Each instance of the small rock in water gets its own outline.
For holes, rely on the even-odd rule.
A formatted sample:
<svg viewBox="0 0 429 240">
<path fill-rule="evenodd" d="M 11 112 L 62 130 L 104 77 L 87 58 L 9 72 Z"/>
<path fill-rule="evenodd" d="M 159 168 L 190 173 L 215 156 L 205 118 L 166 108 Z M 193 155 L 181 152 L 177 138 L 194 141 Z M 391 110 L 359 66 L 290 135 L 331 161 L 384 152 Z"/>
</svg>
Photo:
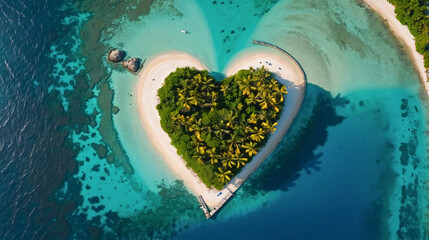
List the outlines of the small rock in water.
<svg viewBox="0 0 429 240">
<path fill-rule="evenodd" d="M 113 49 L 109 51 L 108 60 L 113 62 L 116 63 L 122 61 L 125 56 L 125 52 L 124 51 L 116 50 L 118 49 Z"/>
<path fill-rule="evenodd" d="M 133 58 L 126 60 L 122 62 L 122 65 L 132 72 L 134 73 L 138 71 L 140 67 L 140 60 L 137 58 Z"/>
</svg>

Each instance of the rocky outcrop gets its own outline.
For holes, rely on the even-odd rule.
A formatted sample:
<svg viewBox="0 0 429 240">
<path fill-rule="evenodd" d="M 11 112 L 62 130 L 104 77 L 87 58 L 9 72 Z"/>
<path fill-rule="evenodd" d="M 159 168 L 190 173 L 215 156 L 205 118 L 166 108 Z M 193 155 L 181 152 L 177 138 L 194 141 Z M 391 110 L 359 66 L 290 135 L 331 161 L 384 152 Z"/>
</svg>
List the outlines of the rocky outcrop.
<svg viewBox="0 0 429 240">
<path fill-rule="evenodd" d="M 134 73 L 138 71 L 140 67 L 140 59 L 136 58 L 130 58 L 132 59 L 124 60 L 122 63 L 122 65 L 128 69 L 130 71 Z"/>
<path fill-rule="evenodd" d="M 111 51 L 110 49 L 108 56 L 108 60 L 115 63 L 122 62 L 122 65 L 128 69 L 130 71 L 134 73 L 138 72 L 140 68 L 141 63 L 139 58 L 136 58 L 124 59 L 126 54 L 124 53 L 126 52 L 116 49 L 112 49 Z"/>
<path fill-rule="evenodd" d="M 119 62 L 123 60 L 125 56 L 125 52 L 123 51 L 118 50 L 116 49 L 112 49 L 111 51 L 110 49 L 108 56 L 108 60 L 113 62 L 115 63 Z"/>
</svg>

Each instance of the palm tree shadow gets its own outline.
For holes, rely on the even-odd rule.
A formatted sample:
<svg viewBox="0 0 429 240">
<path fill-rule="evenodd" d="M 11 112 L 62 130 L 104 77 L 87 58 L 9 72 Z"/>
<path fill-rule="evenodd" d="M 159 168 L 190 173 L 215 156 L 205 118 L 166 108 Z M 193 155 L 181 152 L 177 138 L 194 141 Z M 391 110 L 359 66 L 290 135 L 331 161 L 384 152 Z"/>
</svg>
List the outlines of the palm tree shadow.
<svg viewBox="0 0 429 240">
<path fill-rule="evenodd" d="M 348 103 L 349 105 L 350 101 L 344 98 L 342 98 L 340 92 L 336 97 L 332 99 L 332 105 L 340 107 L 345 107 Z"/>
<path fill-rule="evenodd" d="M 336 107 L 344 107 L 350 102 L 345 98 L 341 97 L 339 93 L 335 98 L 327 91 L 316 85 L 312 84 L 307 84 L 307 95 L 304 101 L 303 108 L 311 109 L 311 111 L 305 111 L 301 110 L 296 120 L 291 127 L 297 133 L 292 136 L 288 133 L 276 149 L 263 165 L 261 170 L 254 176 L 249 179 L 242 189 L 253 195 L 271 191 L 287 191 L 291 188 L 296 186 L 296 181 L 300 178 L 304 171 L 308 174 L 321 170 L 321 158 L 324 153 L 315 153 L 316 148 L 324 145 L 327 140 L 328 136 L 327 128 L 342 123 L 345 117 L 337 115 L 336 111 Z M 299 122 L 305 122 L 304 125 Z"/>
</svg>

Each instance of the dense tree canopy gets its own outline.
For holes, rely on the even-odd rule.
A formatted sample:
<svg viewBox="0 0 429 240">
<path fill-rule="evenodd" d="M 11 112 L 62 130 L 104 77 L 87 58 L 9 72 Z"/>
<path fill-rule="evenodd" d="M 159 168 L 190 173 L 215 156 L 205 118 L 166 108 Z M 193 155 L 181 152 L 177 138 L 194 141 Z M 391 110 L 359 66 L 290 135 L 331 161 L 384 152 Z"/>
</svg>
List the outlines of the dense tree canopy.
<svg viewBox="0 0 429 240">
<path fill-rule="evenodd" d="M 415 38 L 416 42 L 416 49 L 419 53 L 424 55 L 425 59 L 425 68 L 429 67 L 429 60 L 426 59 L 427 54 L 424 53 L 429 49 L 427 48 L 429 40 L 428 34 L 429 32 L 429 21 L 427 17 L 426 13 L 428 9 L 427 5 L 429 2 L 429 0 L 389 0 L 395 7 L 395 12 L 399 21 L 403 24 L 408 26 L 409 30 Z"/>
<path fill-rule="evenodd" d="M 269 134 L 274 132 L 284 101 L 284 95 L 287 94 L 286 87 L 274 79 L 273 75 L 264 68 L 257 69 L 241 70 L 236 74 L 220 82 L 215 81 L 206 71 L 201 71 L 187 67 L 178 69 L 166 78 L 164 86 L 157 91 L 161 101 L 157 106 L 161 119 L 161 126 L 169 135 L 172 140 L 172 145 L 176 147 L 178 154 L 182 156 L 186 162 L 188 167 L 192 168 L 206 185 L 220 189 L 249 162 L 252 158 L 264 144 Z"/>
</svg>

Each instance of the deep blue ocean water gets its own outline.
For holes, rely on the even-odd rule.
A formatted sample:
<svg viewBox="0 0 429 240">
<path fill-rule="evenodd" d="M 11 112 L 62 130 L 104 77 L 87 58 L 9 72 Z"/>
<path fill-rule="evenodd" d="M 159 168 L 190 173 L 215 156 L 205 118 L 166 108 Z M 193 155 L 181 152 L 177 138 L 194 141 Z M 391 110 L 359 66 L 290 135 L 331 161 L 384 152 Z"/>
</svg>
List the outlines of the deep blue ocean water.
<svg viewBox="0 0 429 240">
<path fill-rule="evenodd" d="M 47 93 L 47 87 L 54 81 L 49 76 L 53 62 L 48 57 L 48 51 L 51 45 L 65 29 L 60 29 L 61 13 L 52 10 L 60 7 L 56 1 L 0 1 L 0 9 L 0 40 L 0 113 L 0 176 L 1 182 L 0 207 L 2 211 L 0 218 L 0 235 L 2 239 L 38 239 L 49 238 L 49 231 L 60 237 L 64 237 L 68 234 L 67 229 L 62 227 L 65 223 L 65 214 L 70 213 L 71 208 L 57 203 L 52 197 L 53 193 L 74 170 L 75 162 L 71 160 L 76 153 L 65 143 L 68 133 L 62 129 L 68 124 L 67 116 L 61 113 L 62 106 L 53 103 Z"/>
<path fill-rule="evenodd" d="M 0 1 L 0 210 L 0 239 L 9 239 L 218 239 L 224 236 L 237 239 L 427 239 L 427 220 L 424 212 L 427 208 L 426 175 L 427 145 L 427 97 L 419 97 L 419 82 L 407 58 L 380 22 L 363 8 L 349 0 L 311 2 L 307 1 L 224 1 L 157 1 L 151 6 L 149 1 L 117 2 L 108 7 L 103 1 Z M 234 54 L 250 46 L 248 39 L 255 36 L 268 38 L 289 49 L 301 62 L 308 76 L 308 91 L 301 112 L 287 136 L 262 167 L 213 220 L 206 221 L 198 208 L 196 200 L 159 160 L 142 138 L 135 138 L 122 124 L 133 111 L 132 91 L 136 78 L 104 62 L 104 51 L 114 43 L 121 47 L 130 48 L 142 40 L 126 42 L 120 37 L 134 31 L 136 26 L 150 27 L 152 23 L 172 30 L 179 24 L 186 24 L 191 32 L 197 34 L 193 27 L 210 32 L 213 40 L 211 44 L 204 38 L 188 43 L 179 34 L 176 43 L 146 32 L 136 32 L 137 36 L 151 37 L 155 43 L 153 48 L 127 49 L 133 54 L 152 54 L 171 49 L 186 50 L 205 60 L 217 71 L 221 71 Z M 142 151 L 134 153 L 121 143 L 142 140 Z M 208 50 L 205 54 L 197 55 L 202 40 Z M 119 106 L 120 112 L 112 117 L 111 105 Z M 198 24 L 194 20 L 201 12 L 207 12 Z M 113 99 L 101 97 L 112 94 L 106 86 L 113 88 Z M 371 29 L 365 29 L 366 21 L 371 21 Z M 223 16 L 215 15 L 216 11 L 224 11 Z M 113 118 L 113 127 L 107 124 Z"/>
</svg>

